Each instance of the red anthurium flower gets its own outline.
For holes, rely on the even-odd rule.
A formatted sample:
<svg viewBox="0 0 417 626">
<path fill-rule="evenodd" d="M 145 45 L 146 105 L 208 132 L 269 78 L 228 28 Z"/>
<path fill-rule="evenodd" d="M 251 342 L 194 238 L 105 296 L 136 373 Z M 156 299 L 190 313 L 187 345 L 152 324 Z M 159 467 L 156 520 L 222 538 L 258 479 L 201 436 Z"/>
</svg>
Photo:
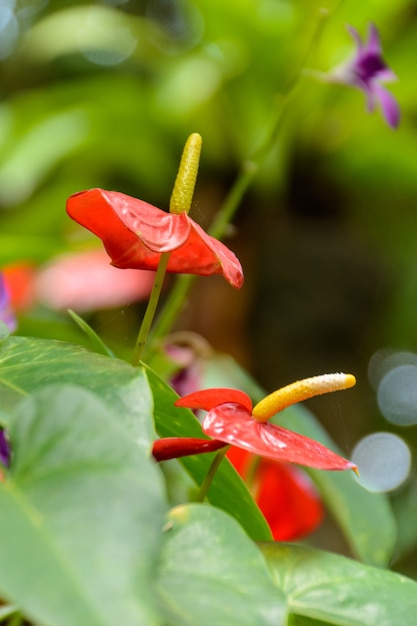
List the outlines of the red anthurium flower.
<svg viewBox="0 0 417 626">
<path fill-rule="evenodd" d="M 355 382 L 354 376 L 343 374 L 330 374 L 306 379 L 287 386 L 269 395 L 254 407 L 248 395 L 241 391 L 233 389 L 212 389 L 194 392 L 176 401 L 175 406 L 207 410 L 208 412 L 202 423 L 203 432 L 213 438 L 240 447 L 255 454 L 272 460 L 288 462 L 326 470 L 342 470 L 351 469 L 356 470 L 356 466 L 312 439 L 270 423 L 267 420 L 285 407 L 316 395 L 353 386 Z"/>
<path fill-rule="evenodd" d="M 234 288 L 240 288 L 243 283 L 243 274 L 241 264 L 235 255 L 222 243 L 205 233 L 203 229 L 189 217 L 186 211 L 178 213 L 167 213 L 143 201 L 118 192 L 106 191 L 102 189 L 93 189 L 72 195 L 67 202 L 67 211 L 71 218 L 98 236 L 102 241 L 111 259 L 112 265 L 122 269 L 131 268 L 135 269 L 156 270 L 162 253 L 170 253 L 167 271 L 175 273 L 186 273 L 202 275 L 221 274 Z"/>
<path fill-rule="evenodd" d="M 269 525 L 273 536 L 276 541 L 291 541 L 298 540 L 312 532 L 316 529 L 323 519 L 324 510 L 318 494 L 309 478 L 301 469 L 289 464 L 256 457 L 245 450 L 235 447 L 231 447 L 226 455 L 243 479 L 249 482 L 249 487 L 255 500 Z"/>
</svg>

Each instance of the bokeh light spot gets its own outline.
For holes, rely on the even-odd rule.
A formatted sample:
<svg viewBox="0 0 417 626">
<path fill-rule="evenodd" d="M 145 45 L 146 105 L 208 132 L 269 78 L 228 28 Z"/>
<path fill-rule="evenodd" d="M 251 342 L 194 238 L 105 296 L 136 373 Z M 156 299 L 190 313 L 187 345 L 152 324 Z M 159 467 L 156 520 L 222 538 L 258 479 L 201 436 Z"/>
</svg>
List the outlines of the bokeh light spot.
<svg viewBox="0 0 417 626">
<path fill-rule="evenodd" d="M 385 432 L 379 432 L 367 436 L 360 440 L 353 450 L 352 460 L 358 467 L 360 473 L 359 482 L 368 490 L 374 492 L 387 492 L 398 488 L 407 478 L 410 472 L 411 464 L 411 452 L 404 440 L 397 435 Z"/>
<path fill-rule="evenodd" d="M 80 49 L 85 58 L 96 65 L 107 66 L 114 66 L 123 62 L 131 56 L 137 45 L 137 39 L 133 34 L 126 20 L 120 19 L 121 16 L 116 12 L 111 10 L 100 10 L 96 7 L 90 10 L 82 26 L 80 26 L 78 34 L 80 42 Z"/>
<path fill-rule="evenodd" d="M 19 35 L 19 25 L 12 7 L 8 4 L 0 3 L 0 59 L 5 59 L 12 53 L 16 45 Z"/>
<path fill-rule="evenodd" d="M 388 421 L 397 425 L 407 426 L 412 425 L 417 423 L 417 365 L 410 364 L 396 366 L 386 373 L 380 382 L 377 393 L 377 399 L 379 408 L 382 414 Z"/>
<path fill-rule="evenodd" d="M 374 389 L 377 390 L 382 378 L 391 370 L 401 365 L 417 365 L 417 356 L 415 353 L 407 351 L 395 351 L 387 349 L 380 349 L 374 353 L 370 360 L 368 368 L 368 376 L 371 384 Z"/>
</svg>

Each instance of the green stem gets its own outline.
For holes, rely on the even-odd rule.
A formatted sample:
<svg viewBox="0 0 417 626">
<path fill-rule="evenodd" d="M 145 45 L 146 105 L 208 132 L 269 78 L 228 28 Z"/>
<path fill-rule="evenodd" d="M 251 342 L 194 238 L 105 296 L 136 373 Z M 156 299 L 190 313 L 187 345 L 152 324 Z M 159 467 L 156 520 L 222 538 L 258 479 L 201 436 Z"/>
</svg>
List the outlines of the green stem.
<svg viewBox="0 0 417 626">
<path fill-rule="evenodd" d="M 227 446 L 219 450 L 216 454 L 202 483 L 198 494 L 196 498 L 196 502 L 203 502 L 211 485 L 215 475 L 222 461 L 230 447 L 231 446 Z"/>
<path fill-rule="evenodd" d="M 162 253 L 155 275 L 154 282 L 151 293 L 138 335 L 134 350 L 133 356 L 131 362 L 133 366 L 137 366 L 140 362 L 155 314 L 159 300 L 170 255 L 169 253 Z"/>
<path fill-rule="evenodd" d="M 241 170 L 225 199 L 221 208 L 208 231 L 209 235 L 215 238 L 221 239 L 224 235 L 228 225 L 232 220 L 245 194 L 258 170 L 258 164 L 253 160 L 243 162 Z"/>
<path fill-rule="evenodd" d="M 208 234 L 218 239 L 223 237 L 228 225 L 232 220 L 247 190 L 258 172 L 259 168 L 266 159 L 276 142 L 293 96 L 303 74 L 303 69 L 321 37 L 328 13 L 322 10 L 319 14 L 317 25 L 308 48 L 299 69 L 288 83 L 280 99 L 270 133 L 260 147 L 254 154 L 252 159 L 245 161 L 209 230 Z M 152 338 L 157 339 L 166 335 L 172 328 L 182 308 L 186 297 L 196 277 L 192 275 L 184 275 L 178 277 L 166 301 L 160 316 L 153 329 Z"/>
</svg>

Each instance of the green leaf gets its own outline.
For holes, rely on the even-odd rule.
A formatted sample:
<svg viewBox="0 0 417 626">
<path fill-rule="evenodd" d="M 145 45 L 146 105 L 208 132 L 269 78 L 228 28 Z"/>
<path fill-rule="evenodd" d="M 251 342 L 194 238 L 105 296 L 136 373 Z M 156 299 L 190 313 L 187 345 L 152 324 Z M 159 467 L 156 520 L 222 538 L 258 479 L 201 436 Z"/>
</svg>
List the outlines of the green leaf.
<svg viewBox="0 0 417 626">
<path fill-rule="evenodd" d="M 407 483 L 403 488 L 393 495 L 392 502 L 398 528 L 398 541 L 396 545 L 395 558 L 397 560 L 404 557 L 415 549 L 417 545 L 417 527 L 416 523 L 417 515 L 417 501 L 416 497 L 417 489 L 417 478 L 415 474 L 410 477 Z"/>
<path fill-rule="evenodd" d="M 3 621 L 12 615 L 18 612 L 18 608 L 12 605 L 7 605 L 5 606 L 0 606 L 0 621 Z"/>
<path fill-rule="evenodd" d="M 287 626 L 329 626 L 329 622 L 324 622 L 320 620 L 312 619 L 302 616 L 291 614 L 289 617 Z"/>
<path fill-rule="evenodd" d="M 235 517 L 253 540 L 271 540 L 272 536 L 268 525 L 244 483 L 227 459 L 224 459 L 217 472 L 208 493 L 208 499 L 211 503 L 229 513 Z M 173 405 L 178 395 L 148 367 L 146 370 L 154 398 L 154 412 L 155 426 L 160 437 L 191 437 L 204 438 L 205 436 L 198 421 L 190 410 L 176 407 L 173 411 Z M 203 454 L 186 457 L 179 460 L 197 484 L 201 485 L 214 457 L 214 454 Z"/>
<path fill-rule="evenodd" d="M 388 499 L 384 494 L 372 493 L 367 491 L 360 485 L 352 472 L 323 472 L 318 470 L 308 469 L 309 474 L 318 487 L 327 506 L 339 524 L 354 554 L 367 564 L 385 567 L 390 561 L 396 541 L 396 523 Z M 299 404 L 288 408 L 277 416 L 273 421 L 278 424 L 319 441 L 331 449 L 340 453 L 334 443 L 310 411 Z"/>
<path fill-rule="evenodd" d="M 17 234 L 10 234 L 0 233 L 0 266 L 10 263 L 17 262 L 29 257 L 33 261 L 43 262 L 63 251 L 63 246 L 56 237 L 49 237 L 33 235 L 26 235 L 21 233 Z"/>
<path fill-rule="evenodd" d="M 392 626 L 415 626 L 417 611 L 417 583 L 399 574 L 365 565 L 341 556 L 301 546 L 278 544 L 265 544 L 262 548 L 274 575 L 278 587 L 286 596 L 290 613 L 339 626 Z"/>
<path fill-rule="evenodd" d="M 16 604 L 38 624 L 61 626 L 132 624 L 159 624 L 152 582 L 152 574 L 159 551 L 159 544 L 165 506 L 160 474 L 148 456 L 131 438 L 108 406 L 93 394 L 79 387 L 55 385 L 43 389 L 20 402 L 12 413 L 9 428 L 13 451 L 13 461 L 6 482 L 0 485 L 0 549 L 2 565 L 0 569 L 0 594 Z"/>
<path fill-rule="evenodd" d="M 10 330 L 6 324 L 1 319 L 0 322 L 0 342 L 7 338 L 10 334 Z"/>
<path fill-rule="evenodd" d="M 3 410 L 12 407 L 25 395 L 52 383 L 70 383 L 82 386 L 100 396 L 123 424 L 137 443 L 147 449 L 155 438 L 152 417 L 153 402 L 146 375 L 142 368 L 134 368 L 123 361 L 106 357 L 89 352 L 83 348 L 62 342 L 42 339 L 11 337 L 0 344 L 0 389 Z"/>
<path fill-rule="evenodd" d="M 85 334 L 90 340 L 92 346 L 96 353 L 111 357 L 114 357 L 114 355 L 104 342 L 89 324 L 82 318 L 72 310 L 68 308 L 68 313 L 73 320 L 77 325 Z"/>
<path fill-rule="evenodd" d="M 167 615 L 167 626 L 206 626 L 210 625 L 249 626 L 284 626 L 286 610 L 282 592 L 276 589 L 265 561 L 259 550 L 250 540 L 233 518 L 210 506 L 194 504 L 176 507 L 169 513 L 160 565 L 159 588 L 162 599 L 162 606 Z"/>
</svg>

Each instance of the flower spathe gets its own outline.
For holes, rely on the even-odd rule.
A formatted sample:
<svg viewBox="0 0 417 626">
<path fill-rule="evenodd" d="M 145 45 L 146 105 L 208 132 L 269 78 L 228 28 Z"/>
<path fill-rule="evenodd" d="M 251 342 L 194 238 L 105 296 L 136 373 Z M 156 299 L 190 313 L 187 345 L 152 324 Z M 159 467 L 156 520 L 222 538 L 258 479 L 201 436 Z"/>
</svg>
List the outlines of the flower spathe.
<svg viewBox="0 0 417 626">
<path fill-rule="evenodd" d="M 334 82 L 338 82 L 358 88 L 365 93 L 367 100 L 367 108 L 369 112 L 374 111 L 379 101 L 385 120 L 393 129 L 398 126 L 400 118 L 400 110 L 397 102 L 390 92 L 381 85 L 396 80 L 396 75 L 386 64 L 382 56 L 382 51 L 378 31 L 374 25 L 370 23 L 368 38 L 365 44 L 361 39 L 356 29 L 350 26 L 347 28 L 357 44 L 357 51 L 354 59 L 331 72 L 329 79 Z"/>
<path fill-rule="evenodd" d="M 240 288 L 243 283 L 243 272 L 239 260 L 224 244 L 209 235 L 189 217 L 186 211 L 179 213 L 167 213 L 145 202 L 122 193 L 95 188 L 72 195 L 67 201 L 67 211 L 70 217 L 100 238 L 115 267 L 151 270 L 156 270 L 162 254 L 170 252 L 167 272 L 203 275 L 221 274 L 234 288 Z"/>
<path fill-rule="evenodd" d="M 153 456 L 157 462 L 199 454 L 213 452 L 225 447 L 227 444 L 219 440 L 183 437 L 166 437 L 157 440 L 153 443 L 152 452 Z"/>
<path fill-rule="evenodd" d="M 247 394 L 239 390 L 226 388 L 209 389 L 192 393 L 176 401 L 175 406 L 207 410 L 208 412 L 202 423 L 204 433 L 215 439 L 244 449 L 259 456 L 274 460 L 288 462 L 325 470 L 341 470 L 352 469 L 356 472 L 356 466 L 316 441 L 264 420 L 263 407 L 270 418 L 275 412 L 273 406 L 276 397 L 278 410 L 304 399 L 322 393 L 348 388 L 355 384 L 354 376 L 343 374 L 331 374 L 307 379 L 309 391 L 307 396 L 305 381 L 299 381 L 278 391 L 282 392 L 286 389 L 289 396 L 285 402 L 282 393 L 275 392 L 266 398 L 253 408 L 251 399 Z M 329 381 L 334 378 L 333 389 L 329 385 Z M 327 387 L 324 391 L 323 384 Z"/>
</svg>

